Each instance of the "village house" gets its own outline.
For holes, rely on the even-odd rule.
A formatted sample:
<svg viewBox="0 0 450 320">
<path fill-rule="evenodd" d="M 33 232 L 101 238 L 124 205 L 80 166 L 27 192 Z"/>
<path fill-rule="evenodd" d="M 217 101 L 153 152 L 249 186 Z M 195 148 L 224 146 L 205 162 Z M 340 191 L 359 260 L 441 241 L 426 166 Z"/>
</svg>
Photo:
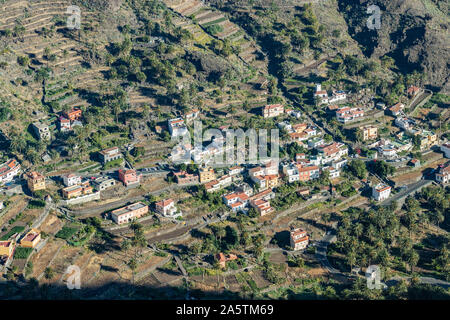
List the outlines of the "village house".
<svg viewBox="0 0 450 320">
<path fill-rule="evenodd" d="M 203 166 L 199 168 L 199 177 L 200 183 L 205 183 L 213 180 L 216 178 L 214 170 L 212 168 L 204 166 Z"/>
<path fill-rule="evenodd" d="M 155 211 L 165 217 L 172 218 L 176 218 L 182 215 L 182 212 L 178 210 L 173 199 L 167 199 L 155 203 Z"/>
<path fill-rule="evenodd" d="M 105 164 L 108 162 L 113 161 L 119 159 L 123 157 L 118 147 L 113 147 L 101 151 L 99 152 L 99 156 L 102 163 Z"/>
<path fill-rule="evenodd" d="M 450 165 L 444 166 L 445 165 L 440 165 L 436 170 L 435 176 L 435 180 L 439 183 L 443 184 L 444 185 L 450 182 Z"/>
<path fill-rule="evenodd" d="M 194 109 L 187 113 L 186 113 L 184 117 L 187 123 L 188 123 L 198 118 L 200 114 L 200 113 L 199 109 Z"/>
<path fill-rule="evenodd" d="M 13 240 L 8 240 L 4 241 L 0 241 L 0 257 L 11 257 L 14 252 L 15 246 L 15 244 Z"/>
<path fill-rule="evenodd" d="M 88 181 L 84 182 L 79 185 L 76 185 L 68 187 L 62 189 L 62 194 L 65 199 L 70 199 L 75 198 L 93 193 L 93 188 L 89 183 Z"/>
<path fill-rule="evenodd" d="M 386 184 L 380 183 L 373 187 L 372 188 L 372 197 L 377 201 L 382 201 L 388 199 L 390 195 L 391 191 L 392 188 Z"/>
<path fill-rule="evenodd" d="M 415 124 L 415 121 L 406 117 L 402 116 L 400 116 L 396 118 L 394 122 L 396 126 L 406 131 L 411 131 L 413 128 Z"/>
<path fill-rule="evenodd" d="M 28 189 L 32 192 L 33 192 L 46 189 L 46 186 L 45 177 L 41 174 L 37 172 L 33 171 L 32 172 L 28 172 L 25 174 L 25 178 L 27 182 Z"/>
<path fill-rule="evenodd" d="M 257 211 L 260 216 L 264 216 L 274 211 L 274 208 L 272 208 L 269 201 L 261 199 L 256 199 L 258 200 L 250 200 L 250 205 Z"/>
<path fill-rule="evenodd" d="M 104 176 L 96 179 L 92 182 L 96 190 L 101 191 L 105 190 L 116 185 L 116 180 L 112 178 L 105 176 Z"/>
<path fill-rule="evenodd" d="M 244 210 L 248 203 L 249 198 L 248 195 L 243 192 L 235 192 L 225 195 L 223 195 L 223 200 L 224 202 L 233 212 L 244 211 Z"/>
<path fill-rule="evenodd" d="M 348 148 L 345 144 L 336 142 L 326 145 L 322 145 L 315 148 L 318 150 L 318 156 L 320 156 L 320 163 L 315 165 L 319 165 L 321 164 L 323 165 L 328 164 L 334 161 L 337 161 L 348 154 Z"/>
<path fill-rule="evenodd" d="M 59 128 L 61 132 L 66 132 L 71 130 L 71 121 L 68 119 L 62 116 L 60 116 L 58 120 Z"/>
<path fill-rule="evenodd" d="M 429 149 L 438 143 L 438 139 L 436 134 L 434 132 L 427 130 L 421 130 L 415 135 L 418 135 L 420 139 L 420 145 L 419 147 L 421 151 Z"/>
<path fill-rule="evenodd" d="M 409 164 L 412 166 L 417 168 L 420 167 L 421 163 L 419 162 L 421 161 L 415 158 L 414 158 L 410 160 Z"/>
<path fill-rule="evenodd" d="M 334 179 L 340 176 L 340 171 L 337 169 L 331 166 L 327 166 L 322 168 L 322 171 L 328 171 L 330 180 L 331 179 Z"/>
<path fill-rule="evenodd" d="M 194 184 L 198 184 L 199 182 L 199 176 L 195 174 L 190 174 L 185 171 L 181 171 L 179 172 L 174 172 L 175 181 L 180 185 Z"/>
<path fill-rule="evenodd" d="M 421 92 L 421 89 L 419 87 L 415 86 L 410 86 L 407 90 L 408 97 L 411 98 L 415 97 L 415 96 Z"/>
<path fill-rule="evenodd" d="M 365 126 L 359 127 L 359 128 L 362 133 L 363 141 L 372 140 L 376 139 L 378 136 L 378 129 L 376 126 L 370 125 Z"/>
<path fill-rule="evenodd" d="M 307 234 L 307 232 L 299 228 L 295 228 L 290 231 L 290 244 L 291 248 L 295 251 L 302 250 L 306 248 L 309 242 L 309 237 Z"/>
<path fill-rule="evenodd" d="M 345 102 L 346 98 L 347 100 L 347 95 L 344 91 L 340 90 L 336 90 L 338 91 L 333 91 L 331 97 L 330 96 L 327 102 L 328 104 L 339 103 Z"/>
<path fill-rule="evenodd" d="M 22 247 L 31 248 L 35 248 L 41 239 L 41 235 L 39 231 L 36 229 L 31 229 L 20 241 L 20 246 Z"/>
<path fill-rule="evenodd" d="M 232 176 L 239 174 L 241 174 L 245 169 L 244 167 L 240 166 L 234 166 L 230 168 L 229 167 L 228 174 Z"/>
<path fill-rule="evenodd" d="M 395 116 L 399 116 L 404 108 L 405 107 L 404 104 L 400 103 L 398 103 L 388 109 L 391 115 Z"/>
<path fill-rule="evenodd" d="M 70 111 L 67 111 L 63 112 L 64 117 L 70 120 L 70 121 L 74 121 L 79 120 L 82 116 L 82 110 L 77 108 L 75 108 Z"/>
<path fill-rule="evenodd" d="M 316 84 L 316 89 L 314 94 L 313 95 L 314 99 L 318 99 L 316 100 L 320 103 L 318 104 L 324 104 L 328 103 L 328 94 L 326 90 L 322 90 L 322 88 L 321 84 Z"/>
<path fill-rule="evenodd" d="M 174 118 L 176 119 L 172 119 L 168 120 L 168 125 L 169 131 L 172 137 L 176 137 L 186 135 L 184 134 L 188 134 L 188 130 L 183 119 L 181 118 Z"/>
<path fill-rule="evenodd" d="M 345 124 L 346 123 L 354 121 L 359 119 L 363 117 L 364 115 L 364 110 L 357 108 L 344 107 L 339 109 L 336 112 L 336 117 L 337 121 L 338 121 Z"/>
<path fill-rule="evenodd" d="M 220 253 L 216 255 L 215 258 L 218 262 L 219 265 L 223 270 L 226 266 L 226 262 L 234 260 L 238 259 L 237 258 L 237 256 L 233 254 L 227 254 L 227 255 L 223 253 Z"/>
<path fill-rule="evenodd" d="M 6 183 L 12 181 L 14 177 L 18 175 L 21 167 L 19 163 L 15 159 L 11 159 L 1 165 L 0 166 L 0 182 L 1 184 Z"/>
<path fill-rule="evenodd" d="M 124 170 L 126 169 L 121 169 L 118 171 L 119 181 L 120 181 L 127 187 L 131 185 L 136 185 L 140 183 L 140 178 L 141 180 L 142 175 L 138 175 L 134 169 L 130 169 Z"/>
<path fill-rule="evenodd" d="M 266 106 L 262 108 L 262 114 L 264 118 L 267 118 L 276 117 L 283 114 L 284 112 L 284 106 L 280 104 L 275 104 L 271 105 L 266 105 Z"/>
<path fill-rule="evenodd" d="M 48 125 L 40 122 L 36 122 L 32 124 L 32 127 L 36 135 L 39 140 L 49 140 L 51 139 L 51 135 L 50 130 Z"/>
<path fill-rule="evenodd" d="M 148 213 L 148 206 L 141 202 L 138 202 L 112 211 L 110 215 L 113 221 L 119 225 L 130 222 L 133 220 L 137 219 Z"/>
<path fill-rule="evenodd" d="M 81 184 L 81 176 L 76 175 L 76 174 L 71 173 L 62 176 L 64 185 L 68 187 L 75 185 Z"/>
</svg>

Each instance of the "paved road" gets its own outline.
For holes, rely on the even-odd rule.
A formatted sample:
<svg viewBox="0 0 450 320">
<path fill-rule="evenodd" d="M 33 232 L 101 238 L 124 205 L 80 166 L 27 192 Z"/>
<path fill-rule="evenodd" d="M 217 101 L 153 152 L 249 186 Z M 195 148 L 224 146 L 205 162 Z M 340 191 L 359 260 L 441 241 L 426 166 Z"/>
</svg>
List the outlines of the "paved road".
<svg viewBox="0 0 450 320">
<path fill-rule="evenodd" d="M 325 235 L 317 244 L 315 257 L 322 265 L 327 271 L 333 274 L 342 274 L 341 272 L 333 267 L 332 267 L 327 258 L 327 249 L 329 244 L 336 241 L 336 236 L 332 230 L 329 234 L 325 234 Z"/>
<path fill-rule="evenodd" d="M 381 203 L 381 205 L 385 206 L 389 206 L 393 201 L 397 201 L 405 197 L 418 191 L 424 187 L 432 183 L 434 181 L 430 180 L 424 180 L 426 179 L 407 185 L 407 188 L 399 192 L 393 196 L 386 200 Z"/>
</svg>

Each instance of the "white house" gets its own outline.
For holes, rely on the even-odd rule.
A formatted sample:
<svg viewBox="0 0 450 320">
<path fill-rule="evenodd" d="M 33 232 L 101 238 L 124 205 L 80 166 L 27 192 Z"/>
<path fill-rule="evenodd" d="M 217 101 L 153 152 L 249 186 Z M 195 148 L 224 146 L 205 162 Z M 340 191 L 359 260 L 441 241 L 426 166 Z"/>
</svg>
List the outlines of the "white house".
<svg viewBox="0 0 450 320">
<path fill-rule="evenodd" d="M 81 184 L 81 177 L 72 173 L 68 174 L 63 176 L 63 181 L 64 185 L 68 187 L 76 185 Z"/>
<path fill-rule="evenodd" d="M 372 188 L 372 197 L 377 201 L 382 201 L 388 199 L 390 195 L 391 191 L 391 187 L 387 185 L 380 183 Z"/>
</svg>

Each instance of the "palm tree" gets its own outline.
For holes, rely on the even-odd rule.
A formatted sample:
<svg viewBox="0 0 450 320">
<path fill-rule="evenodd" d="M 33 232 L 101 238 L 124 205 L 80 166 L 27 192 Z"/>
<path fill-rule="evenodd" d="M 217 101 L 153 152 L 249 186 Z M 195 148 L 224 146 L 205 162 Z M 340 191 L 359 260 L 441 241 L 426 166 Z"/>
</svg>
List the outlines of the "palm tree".
<svg viewBox="0 0 450 320">
<path fill-rule="evenodd" d="M 133 258 L 129 260 L 127 264 L 128 266 L 132 271 L 132 284 L 134 284 L 135 280 L 135 271 L 137 268 L 137 263 L 135 259 Z"/>
</svg>

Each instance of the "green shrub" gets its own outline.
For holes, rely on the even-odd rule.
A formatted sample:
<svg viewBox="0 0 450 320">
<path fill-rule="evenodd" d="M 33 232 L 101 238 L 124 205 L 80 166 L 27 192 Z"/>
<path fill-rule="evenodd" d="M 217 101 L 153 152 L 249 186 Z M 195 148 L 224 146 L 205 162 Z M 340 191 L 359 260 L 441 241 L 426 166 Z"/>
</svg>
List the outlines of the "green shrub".
<svg viewBox="0 0 450 320">
<path fill-rule="evenodd" d="M 33 248 L 18 247 L 15 249 L 14 258 L 17 259 L 27 259 L 30 254 L 32 253 L 33 249 Z"/>
<path fill-rule="evenodd" d="M 60 238 L 66 240 L 70 239 L 78 230 L 79 229 L 75 228 L 64 226 L 55 236 L 55 237 Z"/>
</svg>

